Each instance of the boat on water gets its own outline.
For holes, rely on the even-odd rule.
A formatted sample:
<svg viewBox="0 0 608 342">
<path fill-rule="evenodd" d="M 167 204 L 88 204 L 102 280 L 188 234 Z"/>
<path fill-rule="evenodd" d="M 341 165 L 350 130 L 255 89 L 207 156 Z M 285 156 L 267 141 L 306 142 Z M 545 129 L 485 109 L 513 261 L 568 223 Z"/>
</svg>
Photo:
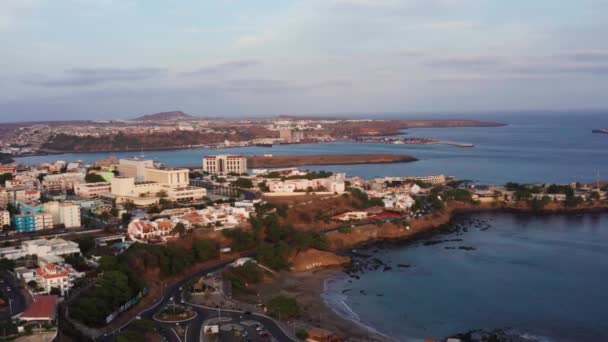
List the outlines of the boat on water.
<svg viewBox="0 0 608 342">
<path fill-rule="evenodd" d="M 593 130 L 592 133 L 604 134 L 608 134 L 608 129 L 595 129 L 597 130 Z"/>
<path fill-rule="evenodd" d="M 258 143 L 256 144 L 255 145 L 255 146 L 260 147 L 273 147 L 273 144 L 271 143 Z"/>
</svg>

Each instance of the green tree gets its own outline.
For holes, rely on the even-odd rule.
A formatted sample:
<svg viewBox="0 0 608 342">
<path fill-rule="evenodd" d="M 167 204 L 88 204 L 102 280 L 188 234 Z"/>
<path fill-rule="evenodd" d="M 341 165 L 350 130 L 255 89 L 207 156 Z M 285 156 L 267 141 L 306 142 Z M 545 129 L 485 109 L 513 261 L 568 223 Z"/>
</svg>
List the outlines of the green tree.
<svg viewBox="0 0 608 342">
<path fill-rule="evenodd" d="M 178 222 L 172 231 L 174 234 L 178 234 L 179 236 L 183 236 L 186 232 L 186 228 L 184 224 L 182 222 Z"/>
<path fill-rule="evenodd" d="M 267 304 L 267 308 L 270 315 L 279 319 L 284 320 L 298 317 L 301 311 L 300 307 L 298 303 L 294 298 L 283 296 L 278 296 L 271 299 Z"/>
<path fill-rule="evenodd" d="M 83 254 L 86 254 L 94 248 L 95 248 L 95 240 L 93 237 L 89 236 L 84 236 L 74 240 L 78 245 L 80 250 Z"/>
<path fill-rule="evenodd" d="M 237 180 L 233 182 L 233 185 L 240 188 L 244 188 L 249 189 L 253 188 L 253 183 L 251 179 L 243 178 L 238 178 Z"/>
<path fill-rule="evenodd" d="M 101 176 L 97 174 L 93 173 L 88 173 L 85 177 L 85 182 L 88 183 L 92 183 L 105 182 L 105 179 Z"/>
<path fill-rule="evenodd" d="M 192 249 L 194 256 L 197 261 L 204 261 L 212 259 L 218 256 L 219 254 L 217 246 L 211 241 L 205 240 L 195 240 L 193 243 Z"/>
</svg>

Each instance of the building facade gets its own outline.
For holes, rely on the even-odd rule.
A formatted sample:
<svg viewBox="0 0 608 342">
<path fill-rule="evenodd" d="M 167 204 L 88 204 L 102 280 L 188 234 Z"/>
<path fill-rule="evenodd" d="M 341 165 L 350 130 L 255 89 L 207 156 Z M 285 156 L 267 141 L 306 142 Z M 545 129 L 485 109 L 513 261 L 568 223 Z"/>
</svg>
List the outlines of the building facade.
<svg viewBox="0 0 608 342">
<path fill-rule="evenodd" d="M 4 227 L 6 225 L 10 225 L 11 223 L 10 219 L 10 215 L 9 211 L 5 210 L 1 210 L 0 213 L 0 227 Z"/>
<path fill-rule="evenodd" d="M 189 186 L 189 169 L 176 169 L 168 168 L 164 169 L 146 168 L 144 171 L 144 180 L 147 182 L 153 182 L 161 184 L 170 187 L 184 187 Z"/>
<path fill-rule="evenodd" d="M 240 174 L 247 173 L 247 159 L 245 156 L 233 155 L 217 155 L 215 156 L 205 156 L 202 163 L 203 171 L 210 173 L 208 174 L 222 175 L 226 175 L 232 173 L 236 174 Z"/>
<path fill-rule="evenodd" d="M 79 205 L 74 203 L 68 202 L 48 202 L 44 204 L 45 212 L 51 215 L 53 224 L 57 225 L 62 224 L 67 228 L 79 228 L 81 225 L 81 210 Z"/>
<path fill-rule="evenodd" d="M 151 160 L 145 160 L 134 158 L 128 158 L 126 159 L 120 159 L 117 168 L 120 176 L 125 177 L 133 177 L 136 181 L 140 182 L 145 180 L 145 169 L 154 167 L 154 162 Z"/>
<path fill-rule="evenodd" d="M 98 182 L 96 183 L 82 183 L 74 185 L 74 190 L 76 195 L 82 198 L 89 199 L 97 198 L 100 194 L 107 193 L 111 192 L 111 184 L 106 182 Z"/>
</svg>

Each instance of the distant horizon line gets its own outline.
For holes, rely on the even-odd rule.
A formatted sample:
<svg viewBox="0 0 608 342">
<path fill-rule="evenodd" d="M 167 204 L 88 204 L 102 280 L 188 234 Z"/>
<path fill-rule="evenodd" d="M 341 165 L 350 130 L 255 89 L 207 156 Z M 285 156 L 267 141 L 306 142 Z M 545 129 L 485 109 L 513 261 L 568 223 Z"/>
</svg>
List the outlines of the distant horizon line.
<svg viewBox="0 0 608 342">
<path fill-rule="evenodd" d="M 145 121 L 137 119 L 143 116 L 163 113 L 180 112 L 191 116 L 195 119 L 221 120 L 271 119 L 282 117 L 330 119 L 375 119 L 379 120 L 384 119 L 395 119 L 395 116 L 399 116 L 408 117 L 408 119 L 418 119 L 431 120 L 434 118 L 415 118 L 412 116 L 425 115 L 445 116 L 460 115 L 501 115 L 536 114 L 550 115 L 551 114 L 565 114 L 570 112 L 574 112 L 578 114 L 593 114 L 608 113 L 608 108 L 588 109 L 567 109 L 553 110 L 549 109 L 495 110 L 450 111 L 427 111 L 405 112 L 383 112 L 369 113 L 358 112 L 295 114 L 251 114 L 247 116 L 240 116 L 243 114 L 213 115 L 215 116 L 193 114 L 180 110 L 159 111 L 155 113 L 145 114 L 141 114 L 132 118 L 115 118 L 93 119 L 61 119 L 39 120 L 11 121 L 0 121 L 0 125 L 32 124 L 41 123 L 82 122 L 125 121 Z M 169 120 L 149 120 L 152 121 L 171 121 Z"/>
</svg>

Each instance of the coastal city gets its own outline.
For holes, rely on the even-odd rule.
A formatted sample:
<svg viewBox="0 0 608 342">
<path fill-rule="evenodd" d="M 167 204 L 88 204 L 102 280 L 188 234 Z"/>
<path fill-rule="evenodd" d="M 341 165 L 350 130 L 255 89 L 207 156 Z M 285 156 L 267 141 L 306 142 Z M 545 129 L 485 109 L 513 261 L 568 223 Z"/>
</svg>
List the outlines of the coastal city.
<svg viewBox="0 0 608 342">
<path fill-rule="evenodd" d="M 250 146 L 271 146 L 275 144 L 291 144 L 339 141 L 364 141 L 361 137 L 387 136 L 401 134 L 400 129 L 422 127 L 430 127 L 497 126 L 497 123 L 472 120 L 384 120 L 308 117 L 297 118 L 286 116 L 276 118 L 232 120 L 213 118 L 207 119 L 193 116 L 180 111 L 175 111 L 146 115 L 132 119 L 105 121 L 46 122 L 0 125 L 0 152 L 3 158 L 14 156 L 49 154 L 64 152 L 133 151 L 166 149 L 243 147 Z M 404 140 L 384 141 L 390 143 L 429 144 L 446 144 L 461 145 L 458 143 L 440 141 L 428 138 L 411 138 Z M 470 144 L 461 144 L 469 148 Z"/>
<path fill-rule="evenodd" d="M 444 175 L 400 175 L 368 179 L 337 172 L 307 170 L 302 164 L 407 163 L 416 159 L 401 155 L 275 156 L 269 153 L 262 156 L 201 155 L 198 167 L 176 167 L 140 157 L 120 158 L 110 157 L 90 163 L 64 160 L 27 165 L 16 162 L 1 165 L 0 211 L 3 244 L 0 253 L 2 268 L 3 335 L 8 337 L 35 334 L 82 340 L 97 340 L 258 341 L 339 341 L 356 337 L 385 338 L 361 329 L 349 330 L 320 318 L 319 311 L 309 309 L 320 304 L 320 298 L 303 300 L 293 284 L 314 276 L 318 270 L 342 268 L 356 280 L 360 271 L 391 268 L 356 252 L 356 247 L 379 241 L 411 238 L 449 223 L 452 212 L 466 210 L 509 210 L 527 212 L 597 210 L 608 208 L 608 185 L 600 183 L 484 185 Z M 453 248 L 475 250 L 465 245 Z M 457 336 L 446 341 L 459 341 Z"/>
<path fill-rule="evenodd" d="M 551 1 L 397 0 L 180 0 L 0 0 L 0 341 L 33 342 L 607 342 L 608 223 L 608 0 Z"/>
</svg>

